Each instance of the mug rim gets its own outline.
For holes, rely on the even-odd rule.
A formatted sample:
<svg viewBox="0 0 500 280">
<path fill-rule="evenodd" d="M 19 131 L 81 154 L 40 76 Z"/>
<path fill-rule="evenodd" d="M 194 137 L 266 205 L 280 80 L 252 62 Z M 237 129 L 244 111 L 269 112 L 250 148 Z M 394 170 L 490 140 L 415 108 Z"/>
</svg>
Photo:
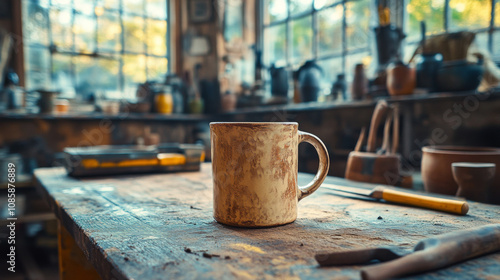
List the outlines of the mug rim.
<svg viewBox="0 0 500 280">
<path fill-rule="evenodd" d="M 209 124 L 210 126 L 219 125 L 230 125 L 234 126 L 249 125 L 261 126 L 270 125 L 298 125 L 298 123 L 296 122 L 210 122 Z"/>
</svg>

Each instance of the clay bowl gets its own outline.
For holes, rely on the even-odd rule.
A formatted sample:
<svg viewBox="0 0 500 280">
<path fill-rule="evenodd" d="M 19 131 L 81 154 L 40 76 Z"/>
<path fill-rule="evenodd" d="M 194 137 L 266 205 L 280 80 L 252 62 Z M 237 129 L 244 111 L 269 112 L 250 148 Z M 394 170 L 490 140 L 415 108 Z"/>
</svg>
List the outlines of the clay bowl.
<svg viewBox="0 0 500 280">
<path fill-rule="evenodd" d="M 421 168 L 422 177 L 426 191 L 440 194 L 455 195 L 458 189 L 458 186 L 453 177 L 451 165 L 455 162 L 491 163 L 494 163 L 500 167 L 500 149 L 496 148 L 476 147 L 446 146 L 422 147 L 423 154 Z M 490 196 L 495 204 L 500 204 L 500 172 L 497 171 L 490 189 Z"/>
</svg>

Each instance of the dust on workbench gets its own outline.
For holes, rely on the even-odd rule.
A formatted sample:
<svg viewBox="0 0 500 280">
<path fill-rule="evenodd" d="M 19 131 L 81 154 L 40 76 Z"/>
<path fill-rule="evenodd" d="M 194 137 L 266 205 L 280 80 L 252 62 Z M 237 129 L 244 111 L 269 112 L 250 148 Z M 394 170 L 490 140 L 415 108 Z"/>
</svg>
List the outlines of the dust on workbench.
<svg viewBox="0 0 500 280">
<path fill-rule="evenodd" d="M 442 233 L 492 223 L 500 223 L 500 207 L 475 203 L 471 203 L 469 215 L 459 216 L 423 209 L 353 199 L 334 195 L 329 191 L 321 188 L 314 194 L 299 203 L 298 218 L 294 223 L 278 227 L 255 229 L 229 227 L 215 222 L 212 216 L 212 181 L 210 165 L 204 164 L 201 172 L 181 173 L 165 175 L 140 175 L 90 179 L 69 182 L 62 171 L 51 173 L 60 177 L 59 186 L 51 187 L 45 185 L 60 207 L 70 215 L 72 220 L 88 239 L 103 252 L 104 259 L 111 262 L 130 278 L 153 276 L 191 278 L 201 275 L 205 278 L 234 277 L 250 279 L 274 277 L 293 278 L 351 278 L 359 275 L 356 267 L 318 268 L 314 258 L 317 253 L 386 246 L 409 253 L 419 240 Z M 426 274 L 435 276 L 452 275 L 463 267 L 456 266 L 447 270 Z M 496 254 L 485 262 L 497 264 L 500 260 L 500 255 Z M 467 265 L 484 266 L 484 262 L 471 261 Z M 327 182 L 333 183 L 342 179 L 328 178 Z M 44 184 L 44 176 L 40 175 L 40 181 Z M 301 175 L 307 179 L 313 176 Z M 485 277 L 492 272 L 486 271 Z"/>
</svg>

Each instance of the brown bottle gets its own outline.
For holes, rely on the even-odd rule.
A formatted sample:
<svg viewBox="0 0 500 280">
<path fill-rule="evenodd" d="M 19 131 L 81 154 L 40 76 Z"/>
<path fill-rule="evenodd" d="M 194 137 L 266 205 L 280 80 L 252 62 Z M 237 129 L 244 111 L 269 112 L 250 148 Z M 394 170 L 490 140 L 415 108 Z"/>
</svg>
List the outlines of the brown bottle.
<svg viewBox="0 0 500 280">
<path fill-rule="evenodd" d="M 353 79 L 351 91 L 352 99 L 355 100 L 360 100 L 364 98 L 368 93 L 368 80 L 365 73 L 364 65 L 362 64 L 356 64 L 355 69 L 354 77 Z"/>
</svg>

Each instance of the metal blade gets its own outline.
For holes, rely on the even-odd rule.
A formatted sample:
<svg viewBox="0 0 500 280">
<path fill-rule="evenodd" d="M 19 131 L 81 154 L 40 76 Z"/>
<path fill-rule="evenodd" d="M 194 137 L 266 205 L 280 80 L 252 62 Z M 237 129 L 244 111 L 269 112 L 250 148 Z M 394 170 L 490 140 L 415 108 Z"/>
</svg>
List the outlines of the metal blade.
<svg viewBox="0 0 500 280">
<path fill-rule="evenodd" d="M 372 190 L 359 188 L 344 186 L 337 185 L 325 183 L 323 183 L 321 187 L 336 191 L 353 194 L 367 197 L 371 197 L 373 191 Z"/>
</svg>

